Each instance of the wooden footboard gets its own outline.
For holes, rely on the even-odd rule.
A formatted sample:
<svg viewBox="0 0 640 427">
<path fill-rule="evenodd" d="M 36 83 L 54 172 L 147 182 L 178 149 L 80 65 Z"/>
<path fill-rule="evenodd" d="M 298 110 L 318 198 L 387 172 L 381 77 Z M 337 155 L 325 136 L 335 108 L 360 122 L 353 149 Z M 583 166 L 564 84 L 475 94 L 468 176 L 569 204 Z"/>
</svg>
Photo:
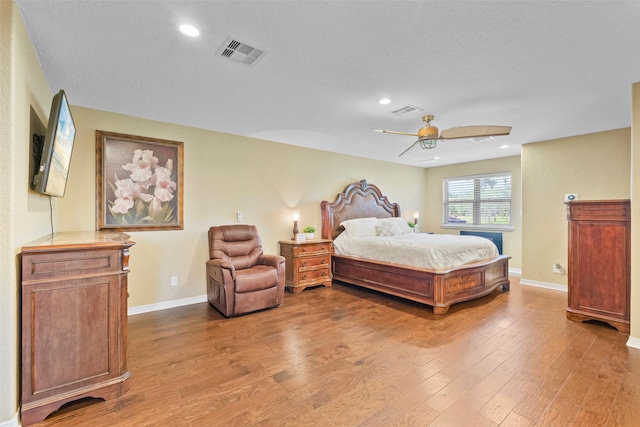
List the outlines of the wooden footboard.
<svg viewBox="0 0 640 427">
<path fill-rule="evenodd" d="M 334 255 L 332 259 L 333 279 L 340 281 L 364 287 L 433 306 L 434 314 L 446 314 L 451 304 L 476 298 L 489 294 L 500 286 L 505 291 L 509 289 L 510 283 L 508 276 L 508 261 L 511 257 L 503 255 L 493 260 L 474 263 L 451 269 L 438 270 L 419 268 L 340 255 Z"/>
</svg>

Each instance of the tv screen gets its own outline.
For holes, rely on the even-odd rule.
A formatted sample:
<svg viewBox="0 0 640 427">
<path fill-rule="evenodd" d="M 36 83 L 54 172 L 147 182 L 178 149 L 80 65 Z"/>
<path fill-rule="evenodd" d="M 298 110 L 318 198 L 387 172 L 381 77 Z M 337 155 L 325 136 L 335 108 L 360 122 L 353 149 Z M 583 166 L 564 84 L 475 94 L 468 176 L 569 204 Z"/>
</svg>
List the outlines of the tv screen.
<svg viewBox="0 0 640 427">
<path fill-rule="evenodd" d="M 42 193 L 57 197 L 64 197 L 76 130 L 64 90 L 60 90 L 53 98 L 52 105 L 38 169 L 32 183 L 33 190 Z"/>
</svg>

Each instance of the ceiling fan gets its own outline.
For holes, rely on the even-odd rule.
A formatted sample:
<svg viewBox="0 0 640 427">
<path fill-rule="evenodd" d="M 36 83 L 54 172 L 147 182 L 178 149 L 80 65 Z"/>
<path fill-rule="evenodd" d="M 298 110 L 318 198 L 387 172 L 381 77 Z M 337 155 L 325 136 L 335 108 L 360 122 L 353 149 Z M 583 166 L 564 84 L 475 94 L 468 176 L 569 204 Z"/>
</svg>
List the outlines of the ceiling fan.
<svg viewBox="0 0 640 427">
<path fill-rule="evenodd" d="M 404 132 L 385 130 L 374 130 L 378 132 L 414 136 L 419 137 L 416 141 L 401 153 L 399 156 L 401 156 L 418 144 L 424 149 L 432 149 L 436 147 L 438 140 L 461 139 L 467 139 L 483 137 L 489 137 L 509 135 L 512 127 L 508 126 L 497 126 L 487 125 L 465 126 L 455 127 L 444 130 L 440 133 L 436 126 L 431 125 L 431 121 L 434 119 L 434 115 L 426 115 L 421 118 L 425 122 L 425 126 L 419 129 L 417 134 Z"/>
</svg>

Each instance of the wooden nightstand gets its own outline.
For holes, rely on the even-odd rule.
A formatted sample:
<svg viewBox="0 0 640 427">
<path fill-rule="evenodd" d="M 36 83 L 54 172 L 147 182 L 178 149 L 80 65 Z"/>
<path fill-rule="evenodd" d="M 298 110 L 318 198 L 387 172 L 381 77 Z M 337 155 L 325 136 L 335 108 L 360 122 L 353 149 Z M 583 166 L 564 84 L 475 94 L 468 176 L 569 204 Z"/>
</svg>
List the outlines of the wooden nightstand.
<svg viewBox="0 0 640 427">
<path fill-rule="evenodd" d="M 332 240 L 316 239 L 298 243 L 294 241 L 279 241 L 280 247 L 280 254 L 286 258 L 286 280 L 285 285 L 292 293 L 296 294 L 301 292 L 307 287 L 321 285 L 328 287 L 332 286 L 331 262 L 332 246 Z"/>
</svg>

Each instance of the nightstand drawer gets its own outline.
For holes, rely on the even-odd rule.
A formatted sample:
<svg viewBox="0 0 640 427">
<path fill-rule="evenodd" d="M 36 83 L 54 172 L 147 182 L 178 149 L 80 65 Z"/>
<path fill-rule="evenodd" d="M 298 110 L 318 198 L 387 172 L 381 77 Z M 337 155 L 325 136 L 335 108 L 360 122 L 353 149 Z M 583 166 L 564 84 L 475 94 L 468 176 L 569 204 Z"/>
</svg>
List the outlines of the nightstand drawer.
<svg viewBox="0 0 640 427">
<path fill-rule="evenodd" d="M 293 247 L 293 255 L 298 256 L 311 255 L 321 253 L 330 253 L 331 243 L 320 242 L 318 243 L 310 243 Z"/>
<path fill-rule="evenodd" d="M 327 268 L 312 270 L 304 271 L 300 271 L 298 275 L 298 280 L 302 283 L 310 281 L 330 279 L 330 270 L 327 265 Z"/>
<path fill-rule="evenodd" d="M 311 268 L 315 268 L 319 266 L 326 266 L 330 265 L 330 258 L 329 254 L 324 256 L 315 256 L 300 258 L 298 260 L 298 267 L 301 271 L 305 269 Z"/>
</svg>

